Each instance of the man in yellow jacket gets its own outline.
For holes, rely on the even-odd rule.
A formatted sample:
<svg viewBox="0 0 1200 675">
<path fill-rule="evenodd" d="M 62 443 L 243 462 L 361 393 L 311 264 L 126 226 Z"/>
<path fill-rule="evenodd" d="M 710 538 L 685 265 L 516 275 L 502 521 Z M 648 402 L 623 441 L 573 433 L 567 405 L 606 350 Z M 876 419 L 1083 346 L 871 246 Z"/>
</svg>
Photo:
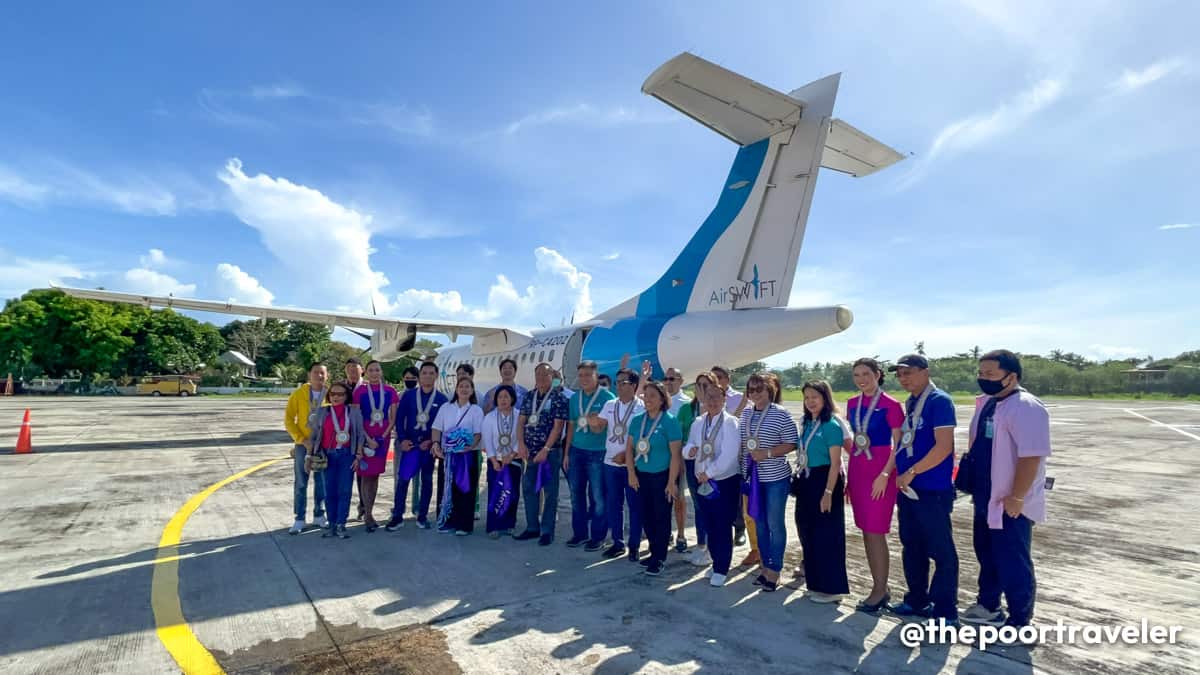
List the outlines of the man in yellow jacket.
<svg viewBox="0 0 1200 675">
<path fill-rule="evenodd" d="M 308 487 L 310 474 L 305 465 L 310 433 L 309 425 L 315 417 L 315 412 L 323 404 L 328 373 L 324 364 L 312 364 L 308 372 L 308 382 L 301 385 L 289 397 L 285 411 L 285 426 L 294 443 L 294 507 L 295 520 L 288 534 L 297 535 L 304 529 Z M 328 522 L 324 514 L 325 489 L 323 471 L 315 471 L 313 476 L 314 490 L 314 523 L 322 528 L 328 527 Z"/>
</svg>

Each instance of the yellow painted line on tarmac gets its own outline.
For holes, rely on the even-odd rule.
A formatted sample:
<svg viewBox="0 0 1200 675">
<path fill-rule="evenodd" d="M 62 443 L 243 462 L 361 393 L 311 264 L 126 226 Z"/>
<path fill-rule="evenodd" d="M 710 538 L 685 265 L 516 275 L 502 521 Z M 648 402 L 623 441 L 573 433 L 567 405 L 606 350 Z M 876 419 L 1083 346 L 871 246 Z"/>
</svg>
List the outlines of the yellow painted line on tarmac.
<svg viewBox="0 0 1200 675">
<path fill-rule="evenodd" d="M 264 462 L 217 482 L 191 498 L 176 512 L 164 529 L 158 547 L 152 579 L 151 600 L 158 638 L 186 675 L 225 673 L 211 653 L 201 644 L 184 619 L 179 594 L 179 555 L 178 548 L 184 526 L 190 517 L 209 496 L 228 484 L 288 458 L 282 457 Z"/>
</svg>

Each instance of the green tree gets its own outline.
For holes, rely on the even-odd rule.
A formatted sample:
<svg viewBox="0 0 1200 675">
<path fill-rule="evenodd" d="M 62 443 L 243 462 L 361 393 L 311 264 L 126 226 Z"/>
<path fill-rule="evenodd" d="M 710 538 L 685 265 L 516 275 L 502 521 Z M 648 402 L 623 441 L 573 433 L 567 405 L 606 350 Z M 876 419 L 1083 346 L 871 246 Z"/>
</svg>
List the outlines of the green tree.
<svg viewBox="0 0 1200 675">
<path fill-rule="evenodd" d="M 128 316 L 116 310 L 113 305 L 70 297 L 58 290 L 35 290 L 28 292 L 19 299 L 6 302 L 5 311 L 7 328 L 0 340 L 0 353 L 7 359 L 28 359 L 28 365 L 51 377 L 62 377 L 75 374 L 86 380 L 115 370 L 124 351 L 133 346 L 133 340 L 125 334 Z"/>
<path fill-rule="evenodd" d="M 298 322 L 288 322 L 286 329 L 286 333 L 281 340 L 272 342 L 269 355 L 271 362 L 275 364 L 286 363 L 297 365 L 305 369 L 311 364 L 321 360 L 329 344 L 332 330 L 324 325 Z"/>
<path fill-rule="evenodd" d="M 258 372 L 271 373 L 275 362 L 271 357 L 273 346 L 284 341 L 287 337 L 287 323 L 276 319 L 263 319 L 246 321 L 236 320 L 227 324 L 220 329 L 221 336 L 225 339 L 226 349 L 237 351 L 256 363 Z"/>
</svg>

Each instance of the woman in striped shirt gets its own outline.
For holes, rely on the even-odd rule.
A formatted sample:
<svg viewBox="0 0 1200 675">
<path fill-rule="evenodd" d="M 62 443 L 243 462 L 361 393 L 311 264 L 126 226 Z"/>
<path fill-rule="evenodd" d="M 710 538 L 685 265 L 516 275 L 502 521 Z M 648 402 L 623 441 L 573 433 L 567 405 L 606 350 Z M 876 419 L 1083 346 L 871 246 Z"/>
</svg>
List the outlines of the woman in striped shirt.
<svg viewBox="0 0 1200 675">
<path fill-rule="evenodd" d="M 749 377 L 746 391 L 751 403 L 743 410 L 739 426 L 742 450 L 742 472 L 746 479 L 748 496 L 747 513 L 754 518 L 759 548 L 762 559 L 762 570 L 754 582 L 766 591 L 776 590 L 782 565 L 786 539 L 785 513 L 792 469 L 786 456 L 797 448 L 798 438 L 796 423 L 782 406 L 772 402 L 777 394 L 777 386 L 766 373 L 758 372 Z"/>
</svg>

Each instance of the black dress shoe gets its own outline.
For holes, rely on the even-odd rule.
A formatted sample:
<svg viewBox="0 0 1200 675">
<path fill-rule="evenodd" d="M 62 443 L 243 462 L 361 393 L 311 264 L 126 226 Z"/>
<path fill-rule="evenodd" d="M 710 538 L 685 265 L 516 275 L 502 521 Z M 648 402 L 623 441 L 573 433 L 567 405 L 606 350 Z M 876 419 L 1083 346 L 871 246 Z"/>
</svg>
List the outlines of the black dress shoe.
<svg viewBox="0 0 1200 675">
<path fill-rule="evenodd" d="M 552 543 L 553 539 L 552 535 L 544 534 L 546 535 L 541 535 L 538 541 L 538 546 L 548 546 Z"/>
<path fill-rule="evenodd" d="M 621 556 L 625 553 L 625 546 L 614 544 L 604 551 L 602 555 L 603 559 L 614 559 Z"/>
<path fill-rule="evenodd" d="M 514 540 L 523 541 L 535 539 L 539 538 L 540 534 L 535 531 L 527 530 L 513 537 Z"/>
<path fill-rule="evenodd" d="M 588 539 L 581 537 L 573 537 L 566 542 L 566 546 L 570 548 L 575 548 L 579 547 L 585 543 Z"/>
</svg>

